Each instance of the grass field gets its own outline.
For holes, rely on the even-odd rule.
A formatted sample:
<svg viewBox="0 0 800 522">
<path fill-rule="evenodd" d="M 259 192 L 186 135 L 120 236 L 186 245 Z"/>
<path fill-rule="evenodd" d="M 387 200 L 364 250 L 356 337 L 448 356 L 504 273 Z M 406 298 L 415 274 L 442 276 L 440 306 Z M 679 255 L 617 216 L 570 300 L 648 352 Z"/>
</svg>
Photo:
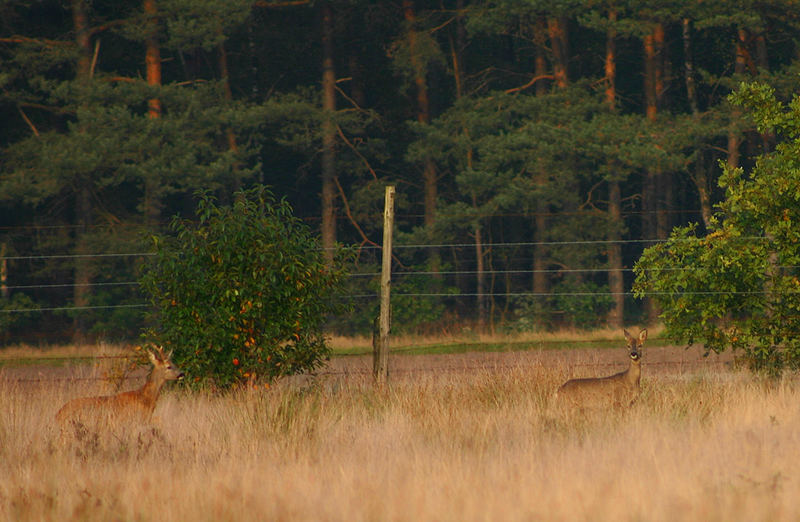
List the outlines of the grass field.
<svg viewBox="0 0 800 522">
<path fill-rule="evenodd" d="M 791 380 L 768 383 L 666 346 L 649 359 L 666 361 L 680 352 L 688 364 L 648 364 L 648 351 L 643 364 L 643 395 L 630 410 L 586 415 L 547 406 L 550 394 L 569 375 L 607 374 L 626 365 L 621 350 L 567 350 L 394 356 L 389 386 L 378 390 L 371 385 L 368 358 L 336 357 L 329 371 L 314 379 L 294 379 L 260 392 L 218 395 L 191 394 L 172 386 L 158 404 L 154 426 L 86 436 L 83 440 L 61 441 L 52 417 L 63 402 L 75 396 L 109 391 L 100 381 L 63 379 L 65 369 L 28 366 L 0 371 L 0 518 L 7 520 L 184 520 L 359 521 L 638 520 L 767 521 L 800 519 L 800 480 L 796 465 L 800 455 L 800 396 Z M 85 367 L 81 376 L 104 375 L 104 368 Z"/>
</svg>

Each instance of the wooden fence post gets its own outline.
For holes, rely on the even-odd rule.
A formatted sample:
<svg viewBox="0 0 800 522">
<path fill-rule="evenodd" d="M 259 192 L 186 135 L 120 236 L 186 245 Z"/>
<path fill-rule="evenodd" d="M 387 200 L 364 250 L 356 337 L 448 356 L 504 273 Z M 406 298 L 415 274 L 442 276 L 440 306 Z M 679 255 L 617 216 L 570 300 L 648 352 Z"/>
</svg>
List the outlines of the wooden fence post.
<svg viewBox="0 0 800 522">
<path fill-rule="evenodd" d="M 375 380 L 379 383 L 385 383 L 388 378 L 388 365 L 389 335 L 391 324 L 391 306 L 390 301 L 391 281 L 392 237 L 394 215 L 394 206 L 395 186 L 386 186 L 385 193 L 384 226 L 383 235 L 381 284 L 380 295 L 380 312 L 378 322 L 378 341 L 374 353 L 374 362 L 373 366 Z"/>
</svg>

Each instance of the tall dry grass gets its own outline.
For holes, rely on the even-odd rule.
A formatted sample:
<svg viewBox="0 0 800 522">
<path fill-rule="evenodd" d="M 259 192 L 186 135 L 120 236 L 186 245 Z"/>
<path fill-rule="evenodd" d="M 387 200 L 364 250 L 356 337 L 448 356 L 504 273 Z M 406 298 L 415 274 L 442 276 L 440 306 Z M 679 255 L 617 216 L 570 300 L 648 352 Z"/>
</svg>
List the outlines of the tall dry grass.
<svg viewBox="0 0 800 522">
<path fill-rule="evenodd" d="M 370 521 L 621 520 L 800 520 L 799 480 L 795 464 L 800 458 L 800 398 L 792 383 L 766 384 L 737 373 L 643 376 L 643 395 L 631 410 L 588 415 L 548 408 L 548 397 L 564 377 L 564 371 L 514 365 L 496 370 L 457 372 L 410 372 L 393 377 L 389 387 L 375 390 L 364 376 L 340 375 L 314 381 L 292 381 L 259 393 L 216 396 L 169 390 L 157 406 L 155 426 L 62 442 L 52 417 L 64 400 L 89 391 L 90 383 L 0 384 L 0 518 L 7 520 L 324 520 Z"/>
</svg>

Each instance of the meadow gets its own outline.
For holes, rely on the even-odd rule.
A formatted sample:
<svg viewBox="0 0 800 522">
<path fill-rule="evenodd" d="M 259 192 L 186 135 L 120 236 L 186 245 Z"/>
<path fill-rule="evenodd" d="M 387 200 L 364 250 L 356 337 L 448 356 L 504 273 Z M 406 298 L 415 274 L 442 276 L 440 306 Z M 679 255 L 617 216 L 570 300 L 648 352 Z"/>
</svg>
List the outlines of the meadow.
<svg viewBox="0 0 800 522">
<path fill-rule="evenodd" d="M 800 459 L 800 395 L 793 380 L 765 381 L 723 363 L 667 346 L 644 351 L 642 395 L 630 409 L 595 413 L 566 410 L 548 403 L 552 393 L 568 376 L 608 374 L 627 365 L 624 351 L 586 348 L 392 356 L 393 371 L 387 386 L 375 387 L 370 380 L 368 356 L 335 357 L 319 376 L 287 380 L 267 389 L 220 394 L 192 393 L 172 384 L 160 399 L 152 426 L 62 440 L 52 416 L 71 397 L 112 391 L 101 377 L 109 375 L 108 362 L 65 369 L 33 365 L 0 369 L 0 518 L 4 520 L 98 520 L 443 521 L 620 520 L 624 521 L 725 520 L 800 520 L 800 480 L 795 463 Z"/>
</svg>

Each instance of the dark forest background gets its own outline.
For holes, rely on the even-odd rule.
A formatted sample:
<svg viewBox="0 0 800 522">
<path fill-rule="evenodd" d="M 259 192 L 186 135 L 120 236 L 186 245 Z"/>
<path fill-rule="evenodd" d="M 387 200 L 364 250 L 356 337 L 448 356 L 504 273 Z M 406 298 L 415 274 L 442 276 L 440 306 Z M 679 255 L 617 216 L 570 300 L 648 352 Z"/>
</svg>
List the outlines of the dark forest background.
<svg viewBox="0 0 800 522">
<path fill-rule="evenodd" d="M 784 100 L 798 90 L 800 11 L 795 1 L 666 1 L 534 0 L 344 1 L 144 0 L 140 2 L 68 0 L 0 1 L 0 339 L 4 342 L 135 338 L 141 326 L 144 300 L 136 283 L 155 234 L 166 232 L 172 215 L 193 216 L 198 190 L 210 191 L 222 205 L 231 202 L 235 191 L 264 183 L 320 236 L 322 248 L 353 244 L 357 248 L 348 290 L 352 311 L 330 320 L 331 331 L 368 334 L 377 308 L 377 287 L 384 186 L 397 186 L 394 326 L 397 331 L 488 330 L 612 326 L 654 320 L 659 310 L 630 296 L 631 268 L 644 248 L 666 238 L 674 226 L 694 222 L 706 227 L 722 194 L 717 182 L 722 164 L 749 167 L 757 156 L 775 148 L 776 137 L 760 133 L 727 97 L 742 82 L 756 80 L 773 85 Z"/>
</svg>

